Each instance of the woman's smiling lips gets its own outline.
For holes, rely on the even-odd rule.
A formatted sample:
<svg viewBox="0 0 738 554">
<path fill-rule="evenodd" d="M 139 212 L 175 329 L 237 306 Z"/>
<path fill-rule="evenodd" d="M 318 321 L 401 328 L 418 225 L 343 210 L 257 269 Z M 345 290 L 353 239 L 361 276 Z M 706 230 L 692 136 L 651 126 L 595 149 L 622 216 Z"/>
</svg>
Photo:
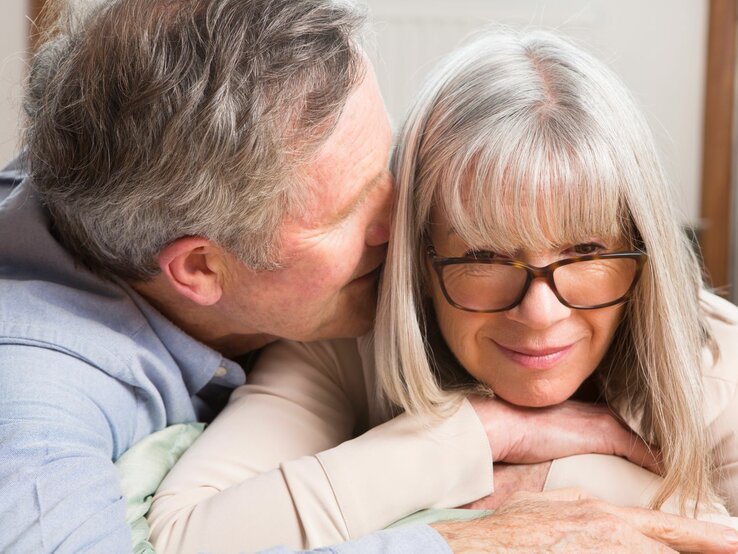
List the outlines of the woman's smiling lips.
<svg viewBox="0 0 738 554">
<path fill-rule="evenodd" d="M 521 347 L 510 348 L 502 345 L 493 340 L 491 341 L 497 346 L 501 353 L 514 362 L 529 369 L 538 369 L 543 370 L 552 368 L 556 365 L 570 353 L 575 343 L 569 344 L 570 345 L 532 349 Z"/>
</svg>

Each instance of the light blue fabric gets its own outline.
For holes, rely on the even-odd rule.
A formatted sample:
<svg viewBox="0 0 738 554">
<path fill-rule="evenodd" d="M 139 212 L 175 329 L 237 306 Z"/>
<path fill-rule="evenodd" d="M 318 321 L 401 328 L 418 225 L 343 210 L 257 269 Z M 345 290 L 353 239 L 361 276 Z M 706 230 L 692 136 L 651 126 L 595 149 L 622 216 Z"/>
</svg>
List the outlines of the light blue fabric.
<svg viewBox="0 0 738 554">
<path fill-rule="evenodd" d="M 426 525 L 411 525 L 395 529 L 381 531 L 349 542 L 302 552 L 309 552 L 329 554 L 392 554 L 396 553 L 419 554 L 452 554 L 451 549 L 434 529 Z M 294 552 L 284 547 L 278 547 L 263 551 L 258 554 L 288 554 Z"/>
<path fill-rule="evenodd" d="M 426 524 L 430 524 L 442 521 L 456 521 L 477 519 L 491 514 L 493 511 L 483 510 L 459 509 L 427 509 L 408 516 L 392 524 L 387 528 L 393 528 L 405 525 L 417 524 L 421 523 Z"/>
<path fill-rule="evenodd" d="M 211 391 L 244 383 L 242 368 L 182 332 L 125 284 L 104 280 L 77 266 L 52 235 L 47 215 L 27 179 L 19 185 L 13 185 L 22 175 L 13 170 L 0 173 L 0 187 L 15 189 L 0 205 L 0 500 L 0 553 L 32 553 L 131 552 L 131 533 L 125 518 L 126 507 L 114 461 L 139 440 L 169 425 L 206 419 L 212 414 L 203 399 L 203 387 Z M 429 552 L 424 545 L 416 551 L 415 537 L 401 530 L 383 541 L 388 552 Z M 219 366 L 226 369 L 225 376 L 212 379 Z"/>
<path fill-rule="evenodd" d="M 195 420 L 206 415 L 205 404 L 195 396 L 221 365 L 231 373 L 218 382 L 231 387 L 244 382 L 243 369 L 180 331 L 127 286 L 106 281 L 78 267 L 50 233 L 48 219 L 27 180 L 0 204 L 0 504 L 0 552 L 130 552 L 130 532 L 125 522 L 125 504 L 113 463 L 134 443 L 168 425 Z"/>
</svg>

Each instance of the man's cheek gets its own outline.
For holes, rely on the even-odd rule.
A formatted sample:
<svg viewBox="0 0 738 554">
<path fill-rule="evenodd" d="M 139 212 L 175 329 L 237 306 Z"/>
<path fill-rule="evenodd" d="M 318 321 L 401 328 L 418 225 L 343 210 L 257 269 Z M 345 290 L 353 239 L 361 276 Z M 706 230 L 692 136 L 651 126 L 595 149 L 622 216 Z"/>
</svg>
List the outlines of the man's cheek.
<svg viewBox="0 0 738 554">
<path fill-rule="evenodd" d="M 329 295 L 333 290 L 341 287 L 343 283 L 340 282 L 340 266 L 336 266 L 329 264 L 313 267 L 312 271 L 306 271 L 302 282 L 294 291 L 298 297 L 308 298 L 312 297 Z"/>
</svg>

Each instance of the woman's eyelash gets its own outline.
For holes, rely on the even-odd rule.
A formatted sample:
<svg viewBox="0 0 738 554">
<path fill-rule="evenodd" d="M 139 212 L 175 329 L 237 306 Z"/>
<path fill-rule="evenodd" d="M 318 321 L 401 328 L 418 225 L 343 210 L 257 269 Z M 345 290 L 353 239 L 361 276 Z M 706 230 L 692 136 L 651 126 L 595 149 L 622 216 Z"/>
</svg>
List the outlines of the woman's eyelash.
<svg viewBox="0 0 738 554">
<path fill-rule="evenodd" d="M 606 250 L 606 246 L 599 243 L 593 242 L 586 243 L 576 244 L 570 248 L 575 252 L 581 254 L 589 254 L 601 251 Z"/>
</svg>

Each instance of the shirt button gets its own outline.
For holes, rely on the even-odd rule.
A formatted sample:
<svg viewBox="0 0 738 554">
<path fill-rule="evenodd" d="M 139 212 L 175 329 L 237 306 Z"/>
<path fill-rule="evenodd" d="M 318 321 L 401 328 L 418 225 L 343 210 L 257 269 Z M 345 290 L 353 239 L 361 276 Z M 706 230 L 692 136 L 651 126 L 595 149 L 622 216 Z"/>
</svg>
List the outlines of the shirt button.
<svg viewBox="0 0 738 554">
<path fill-rule="evenodd" d="M 218 367 L 214 374 L 215 377 L 225 377 L 227 374 L 227 369 L 224 367 Z"/>
</svg>

